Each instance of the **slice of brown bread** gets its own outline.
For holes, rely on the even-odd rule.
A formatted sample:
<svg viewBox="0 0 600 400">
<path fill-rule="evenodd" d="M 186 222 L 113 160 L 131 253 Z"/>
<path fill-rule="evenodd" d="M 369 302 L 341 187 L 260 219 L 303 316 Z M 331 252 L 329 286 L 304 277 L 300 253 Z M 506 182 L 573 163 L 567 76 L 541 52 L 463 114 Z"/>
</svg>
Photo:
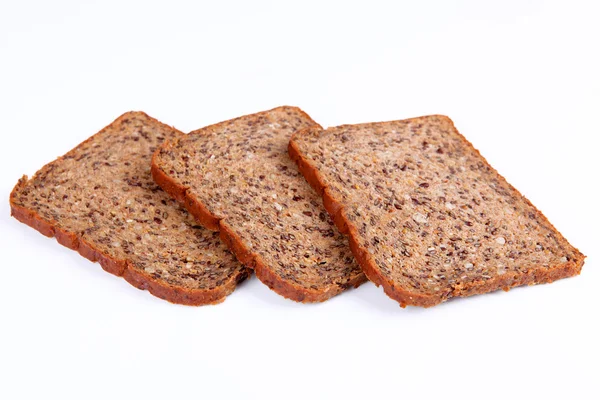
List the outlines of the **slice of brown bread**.
<svg viewBox="0 0 600 400">
<path fill-rule="evenodd" d="M 199 226 L 192 217 L 154 183 L 150 171 L 150 161 L 154 150 L 166 139 L 172 139 L 183 134 L 140 112 L 131 112 L 123 115 L 111 124 L 63 156 L 45 166 L 30 180 L 23 176 L 10 195 L 11 214 L 20 221 L 33 227 L 48 237 L 56 237 L 57 241 L 92 261 L 98 261 L 106 271 L 124 278 L 135 287 L 148 290 L 156 296 L 174 303 L 197 305 L 221 302 L 250 271 L 239 263 L 221 242 L 218 235 Z"/>
<path fill-rule="evenodd" d="M 296 107 L 281 107 L 272 110 L 242 117 L 213 125 L 165 142 L 153 156 L 152 171 L 155 180 L 163 189 L 185 205 L 190 212 L 209 229 L 220 230 L 222 238 L 234 252 L 240 261 L 255 269 L 258 278 L 276 292 L 295 301 L 308 302 L 323 301 L 350 287 L 360 285 L 366 278 L 352 256 L 346 238 L 338 232 L 322 205 L 321 200 L 305 181 L 287 154 L 287 145 L 293 132 L 311 126 L 319 126 L 307 115 Z"/>
<path fill-rule="evenodd" d="M 334 127 L 324 130 L 314 126 L 294 135 L 288 150 L 310 184 L 323 196 L 324 204 L 341 231 L 349 234 L 352 251 L 370 280 L 384 288 L 385 293 L 403 306 L 410 305 L 429 307 L 453 297 L 473 295 L 526 284 L 546 283 L 580 273 L 585 257 L 566 240 L 530 202 L 500 176 L 456 129 L 449 118 L 442 116 L 427 116 L 409 120 Z"/>
</svg>

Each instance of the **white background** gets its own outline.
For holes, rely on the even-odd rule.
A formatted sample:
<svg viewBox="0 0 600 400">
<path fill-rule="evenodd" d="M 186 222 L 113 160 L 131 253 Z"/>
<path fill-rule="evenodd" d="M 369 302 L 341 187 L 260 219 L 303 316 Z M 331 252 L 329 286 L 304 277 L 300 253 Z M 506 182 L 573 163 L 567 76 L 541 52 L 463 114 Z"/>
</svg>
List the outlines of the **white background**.
<svg viewBox="0 0 600 400">
<path fill-rule="evenodd" d="M 0 303 L 0 399 L 49 399 L 188 398 L 211 399 L 536 398 L 600 399 L 599 216 L 600 13 L 596 1 L 489 1 L 323 2 L 247 2 L 15 1 L 0 0 L 0 242 L 2 247 Z M 580 276 L 551 284 L 455 300 L 431 309 L 401 308 L 370 283 L 318 305 L 299 305 L 276 295 L 254 278 L 244 284 L 221 305 L 202 307 L 174 306 L 139 290 L 9 217 L 8 195 L 17 179 L 61 155 L 127 110 L 141 110 L 184 131 L 284 104 L 300 106 L 323 126 L 405 118 L 434 113 L 449 114 L 459 129 L 505 177 L 541 209 L 569 241 L 589 256 Z"/>
</svg>

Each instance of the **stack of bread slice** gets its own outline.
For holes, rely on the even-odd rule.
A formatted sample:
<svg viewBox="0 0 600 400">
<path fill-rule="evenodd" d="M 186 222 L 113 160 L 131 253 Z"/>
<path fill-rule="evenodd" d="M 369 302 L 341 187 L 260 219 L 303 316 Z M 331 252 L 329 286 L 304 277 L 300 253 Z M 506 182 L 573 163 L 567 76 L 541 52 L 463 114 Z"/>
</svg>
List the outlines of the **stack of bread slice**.
<svg viewBox="0 0 600 400">
<path fill-rule="evenodd" d="M 455 128 L 446 116 L 430 116 L 398 121 L 322 128 L 298 107 L 281 107 L 201 128 L 186 135 L 139 112 L 127 113 L 62 157 L 41 168 L 32 179 L 21 178 L 10 197 L 12 215 L 47 236 L 55 236 L 60 243 L 101 264 L 106 271 L 122 276 L 135 286 L 174 303 L 197 305 L 221 302 L 253 270 L 264 284 L 284 297 L 301 302 L 321 302 L 369 279 L 402 305 L 433 306 L 453 297 L 478 294 L 523 285 L 545 283 L 580 273 L 584 258 L 525 197 L 510 185 Z"/>
</svg>

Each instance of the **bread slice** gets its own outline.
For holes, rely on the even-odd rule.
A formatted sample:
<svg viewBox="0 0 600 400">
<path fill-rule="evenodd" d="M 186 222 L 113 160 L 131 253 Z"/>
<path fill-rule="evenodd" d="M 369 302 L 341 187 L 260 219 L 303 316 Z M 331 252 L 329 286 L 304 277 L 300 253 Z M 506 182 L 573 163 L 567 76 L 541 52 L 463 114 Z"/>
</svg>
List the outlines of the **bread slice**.
<svg viewBox="0 0 600 400">
<path fill-rule="evenodd" d="M 324 130 L 315 126 L 293 135 L 288 151 L 309 183 L 322 195 L 326 207 L 341 231 L 349 234 L 352 251 L 370 280 L 383 287 L 386 294 L 402 304 L 429 307 L 453 297 L 473 295 L 526 284 L 546 283 L 580 273 L 585 257 L 566 240 L 530 202 L 500 176 L 455 128 L 451 120 L 444 116 L 427 116 L 408 120 L 334 127 Z"/>
<path fill-rule="evenodd" d="M 346 238 L 338 232 L 322 205 L 321 200 L 305 181 L 287 154 L 287 145 L 292 134 L 300 129 L 318 125 L 300 109 L 292 107 L 282 107 L 226 121 L 165 142 L 153 157 L 152 172 L 156 182 L 185 206 L 207 228 L 220 231 L 222 237 L 241 262 L 254 269 L 258 278 L 280 295 L 302 303 L 323 301 L 352 286 L 357 286 L 366 279 L 350 252 Z"/>
<path fill-rule="evenodd" d="M 174 303 L 197 305 L 221 302 L 243 280 L 249 275 L 249 270 L 239 263 L 221 242 L 216 234 L 199 226 L 194 219 L 153 182 L 150 171 L 150 162 L 153 151 L 164 139 L 172 139 L 183 134 L 140 112 L 128 112 L 63 156 L 45 166 L 30 180 L 25 176 L 18 182 L 10 196 L 11 214 L 20 221 L 36 229 L 46 236 L 56 237 L 57 241 L 92 261 L 98 261 L 106 271 L 124 278 L 135 287 L 148 290 L 154 295 Z"/>
</svg>

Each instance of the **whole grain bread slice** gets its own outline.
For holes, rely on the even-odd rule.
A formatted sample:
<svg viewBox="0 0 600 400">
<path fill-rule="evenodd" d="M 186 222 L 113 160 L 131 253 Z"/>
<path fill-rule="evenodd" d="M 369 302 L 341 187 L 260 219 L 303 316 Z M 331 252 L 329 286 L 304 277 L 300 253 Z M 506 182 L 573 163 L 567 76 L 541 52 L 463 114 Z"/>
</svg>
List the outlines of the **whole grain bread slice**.
<svg viewBox="0 0 600 400">
<path fill-rule="evenodd" d="M 45 166 L 30 180 L 25 176 L 18 182 L 10 196 L 11 214 L 20 221 L 36 229 L 46 236 L 56 238 L 58 242 L 92 261 L 98 261 L 106 271 L 124 278 L 135 287 L 148 290 L 154 295 L 174 303 L 197 305 L 221 302 L 243 280 L 249 275 L 249 270 L 237 261 L 214 233 L 199 226 L 190 215 L 153 182 L 150 171 L 150 161 L 154 150 L 166 139 L 172 139 L 183 134 L 140 112 L 128 112 L 63 156 Z"/>
<path fill-rule="evenodd" d="M 300 129 L 318 125 L 300 109 L 293 107 L 280 107 L 275 109 L 226 121 L 165 142 L 154 155 L 152 165 L 153 178 L 162 188 L 183 204 L 207 228 L 220 231 L 221 237 L 233 251 L 239 260 L 255 270 L 257 277 L 278 294 L 296 301 L 305 302 L 323 301 L 350 287 L 360 285 L 366 278 L 352 256 L 346 238 L 338 232 L 322 205 L 319 197 L 306 182 L 287 154 L 287 145 L 292 134 Z"/>
<path fill-rule="evenodd" d="M 528 284 L 548 283 L 558 279 L 579 274 L 585 257 L 565 239 L 532 204 L 505 180 L 456 129 L 449 118 L 435 115 L 399 121 L 338 126 L 326 130 L 313 126 L 294 135 L 289 146 L 289 152 L 310 184 L 322 195 L 325 206 L 341 231 L 349 234 L 352 251 L 370 280 L 384 288 L 385 293 L 403 306 L 410 305 L 429 307 L 453 297 L 473 295 Z"/>
</svg>

